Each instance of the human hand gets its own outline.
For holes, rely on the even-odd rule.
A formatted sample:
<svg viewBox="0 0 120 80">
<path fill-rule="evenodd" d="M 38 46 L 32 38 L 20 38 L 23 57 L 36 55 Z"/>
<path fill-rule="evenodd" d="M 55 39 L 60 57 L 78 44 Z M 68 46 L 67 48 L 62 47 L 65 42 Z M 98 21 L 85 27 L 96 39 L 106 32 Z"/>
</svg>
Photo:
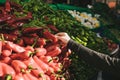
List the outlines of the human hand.
<svg viewBox="0 0 120 80">
<path fill-rule="evenodd" d="M 64 32 L 59 32 L 61 33 L 57 33 L 56 36 L 64 45 L 68 45 L 66 44 L 69 42 L 70 38 L 68 34 Z"/>
</svg>

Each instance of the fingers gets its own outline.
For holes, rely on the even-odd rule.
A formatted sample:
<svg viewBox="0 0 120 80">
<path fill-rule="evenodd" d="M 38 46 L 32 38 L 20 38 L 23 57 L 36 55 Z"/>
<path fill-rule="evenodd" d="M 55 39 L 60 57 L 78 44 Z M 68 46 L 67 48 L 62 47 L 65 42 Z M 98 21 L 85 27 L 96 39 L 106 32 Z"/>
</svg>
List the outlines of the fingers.
<svg viewBox="0 0 120 80">
<path fill-rule="evenodd" d="M 56 36 L 60 41 L 66 45 L 70 39 L 69 35 L 68 34 L 64 32 L 59 32 L 61 33 L 57 33 Z"/>
<path fill-rule="evenodd" d="M 56 36 L 64 36 L 68 33 L 62 32 L 58 33 L 57 32 Z"/>
</svg>

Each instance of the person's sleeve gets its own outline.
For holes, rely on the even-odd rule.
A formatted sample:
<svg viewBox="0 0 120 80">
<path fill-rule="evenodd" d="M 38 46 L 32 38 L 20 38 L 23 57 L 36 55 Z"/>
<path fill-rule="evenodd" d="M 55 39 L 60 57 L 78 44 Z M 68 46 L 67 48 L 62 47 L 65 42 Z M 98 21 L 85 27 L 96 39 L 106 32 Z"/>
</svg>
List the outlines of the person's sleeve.
<svg viewBox="0 0 120 80">
<path fill-rule="evenodd" d="M 113 73 L 116 72 L 114 73 L 119 72 L 120 74 L 120 59 L 119 58 L 111 57 L 102 53 L 97 52 L 86 47 L 80 44 L 79 44 L 72 40 L 70 40 L 67 45 L 67 47 L 73 51 L 80 56 L 78 57 L 80 58 L 86 62 L 87 63 L 95 67 L 96 68 L 100 69 L 101 70 L 108 71 Z"/>
</svg>

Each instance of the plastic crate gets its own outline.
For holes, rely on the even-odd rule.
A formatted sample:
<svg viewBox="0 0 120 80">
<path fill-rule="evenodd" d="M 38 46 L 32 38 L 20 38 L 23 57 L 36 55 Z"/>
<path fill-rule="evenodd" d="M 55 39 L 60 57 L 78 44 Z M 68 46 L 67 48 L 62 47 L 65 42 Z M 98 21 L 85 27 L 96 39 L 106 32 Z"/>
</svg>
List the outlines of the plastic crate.
<svg viewBox="0 0 120 80">
<path fill-rule="evenodd" d="M 4 4 L 6 1 L 7 0 L 0 0 L 0 4 Z M 26 2 L 30 0 L 20 0 L 24 2 L 25 1 Z"/>
<path fill-rule="evenodd" d="M 56 10 L 76 10 L 81 12 L 85 12 L 92 13 L 90 9 L 86 8 L 78 7 L 66 4 L 49 4 L 50 7 Z"/>
<path fill-rule="evenodd" d="M 7 0 L 0 0 L 0 4 L 4 4 L 6 1 Z"/>
</svg>

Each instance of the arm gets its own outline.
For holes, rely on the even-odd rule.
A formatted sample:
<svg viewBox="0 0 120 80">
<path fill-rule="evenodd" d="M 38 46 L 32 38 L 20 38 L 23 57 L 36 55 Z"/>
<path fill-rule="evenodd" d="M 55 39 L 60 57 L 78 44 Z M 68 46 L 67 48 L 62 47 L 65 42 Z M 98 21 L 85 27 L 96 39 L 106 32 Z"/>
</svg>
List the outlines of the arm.
<svg viewBox="0 0 120 80">
<path fill-rule="evenodd" d="M 101 70 L 106 71 L 113 73 L 120 73 L 120 59 L 119 58 L 111 57 L 102 53 L 97 52 L 86 47 L 82 45 L 77 43 L 74 41 L 70 39 L 67 45 L 67 47 L 76 53 L 78 53 L 79 57 L 85 61 L 87 63 Z"/>
<path fill-rule="evenodd" d="M 91 65 L 100 70 L 109 72 L 110 73 L 117 74 L 119 77 L 120 69 L 120 58 L 111 57 L 102 53 L 97 52 L 86 47 L 82 45 L 77 43 L 71 39 L 70 38 L 67 33 L 61 32 L 59 33 L 57 33 L 56 36 L 60 41 L 70 49 L 79 55 L 80 59 L 84 60 L 85 62 Z"/>
</svg>

